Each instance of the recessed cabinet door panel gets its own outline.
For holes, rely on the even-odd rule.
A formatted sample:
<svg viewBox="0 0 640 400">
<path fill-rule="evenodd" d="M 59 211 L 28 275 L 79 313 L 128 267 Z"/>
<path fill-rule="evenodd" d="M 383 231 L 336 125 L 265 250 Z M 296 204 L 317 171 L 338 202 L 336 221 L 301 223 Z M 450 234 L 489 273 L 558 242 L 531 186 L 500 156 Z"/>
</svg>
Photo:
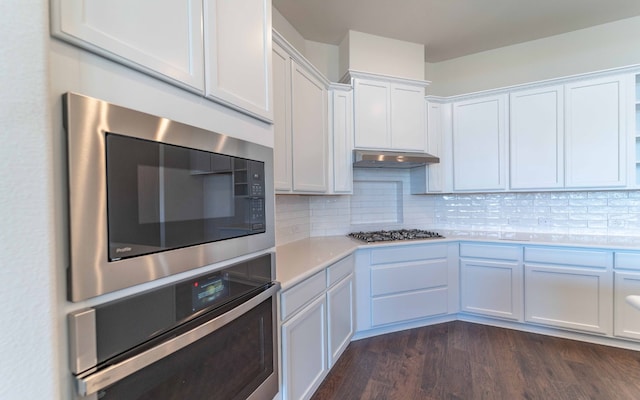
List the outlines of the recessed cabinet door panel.
<svg viewBox="0 0 640 400">
<path fill-rule="evenodd" d="M 504 190 L 506 186 L 506 164 L 505 107 L 506 97 L 502 95 L 459 102 L 453 104 L 453 151 L 454 173 L 454 190 L 474 191 L 479 190 Z"/>
<path fill-rule="evenodd" d="M 327 169 L 328 129 L 327 110 L 328 104 L 326 87 L 293 61 L 292 68 L 292 129 L 293 187 L 293 191 L 326 192 L 327 188 Z"/>
<path fill-rule="evenodd" d="M 621 78 L 605 78 L 566 85 L 566 118 L 565 122 L 566 148 L 566 187 L 572 188 L 587 187 L 609 187 L 624 186 L 626 182 L 626 159 L 624 83 Z"/>
<path fill-rule="evenodd" d="M 469 260 L 461 260 L 461 310 L 467 312 L 509 319 L 518 320 L 522 319 L 522 271 L 517 262 L 508 262 Z"/>
<path fill-rule="evenodd" d="M 292 189 L 291 155 L 292 147 L 292 138 L 290 121 L 291 109 L 290 95 L 291 89 L 291 65 L 289 57 L 287 53 L 279 47 L 274 44 L 272 55 L 273 62 L 274 112 L 274 182 L 276 190 L 288 191 Z"/>
<path fill-rule="evenodd" d="M 52 32 L 54 36 L 73 43 L 96 53 L 180 86 L 200 93 L 204 91 L 204 68 L 203 39 L 201 30 L 203 9 L 201 1 L 195 0 L 176 1 L 162 0 L 122 0 L 94 1 L 54 0 L 52 4 Z"/>
<path fill-rule="evenodd" d="M 205 36 L 207 75 L 206 83 L 207 95 L 230 105 L 235 106 L 265 120 L 270 121 L 274 118 L 271 102 L 271 72 L 269 59 L 271 55 L 271 2 L 266 0 L 205 0 Z"/>
<path fill-rule="evenodd" d="M 424 88 L 392 84 L 391 89 L 391 148 L 396 149 L 404 150 L 425 151 L 426 139 L 424 108 Z"/>
<path fill-rule="evenodd" d="M 563 86 L 545 88 L 518 92 L 510 94 L 510 188 L 515 189 L 534 189 L 557 188 L 563 187 L 564 183 L 563 176 L 564 171 L 563 158 L 564 151 Z"/>
<path fill-rule="evenodd" d="M 351 193 L 353 189 L 352 151 L 353 147 L 353 94 L 351 90 L 340 90 L 332 89 L 333 109 L 332 129 L 333 143 L 333 193 Z"/>
<path fill-rule="evenodd" d="M 283 383 L 285 400 L 296 400 L 309 399 L 319 385 L 326 374 L 327 368 L 327 354 L 325 336 L 325 298 L 323 295 L 282 325 L 283 356 Z"/>
<path fill-rule="evenodd" d="M 633 339 L 640 340 L 640 310 L 632 306 L 626 301 L 626 297 L 630 295 L 640 296 L 640 273 L 620 272 L 615 271 L 614 318 L 614 332 L 615 336 Z"/>
<path fill-rule="evenodd" d="M 390 84 L 386 82 L 356 80 L 354 83 L 354 97 L 355 109 L 354 113 L 355 123 L 355 148 L 372 148 L 389 149 L 392 147 L 390 131 Z"/>
<path fill-rule="evenodd" d="M 611 283 L 610 272 L 603 269 L 569 268 L 550 266 L 525 265 L 525 320 L 529 322 L 595 333 L 608 334 L 611 330 L 612 322 L 611 318 L 612 296 L 610 291 Z"/>
<path fill-rule="evenodd" d="M 348 345 L 354 332 L 353 299 L 353 275 L 351 275 L 339 283 L 334 287 L 327 291 L 327 302 L 328 312 L 327 316 L 328 324 L 329 369 L 333 366 Z"/>
</svg>

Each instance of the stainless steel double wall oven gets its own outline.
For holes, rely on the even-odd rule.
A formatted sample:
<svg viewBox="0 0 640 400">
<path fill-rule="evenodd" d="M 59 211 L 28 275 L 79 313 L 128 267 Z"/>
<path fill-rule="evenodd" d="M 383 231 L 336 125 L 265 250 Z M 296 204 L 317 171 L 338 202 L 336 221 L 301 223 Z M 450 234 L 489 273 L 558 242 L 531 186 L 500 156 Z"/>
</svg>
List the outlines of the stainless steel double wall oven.
<svg viewBox="0 0 640 400">
<path fill-rule="evenodd" d="M 63 99 L 68 146 L 70 237 L 69 300 L 76 302 L 178 273 L 219 263 L 225 268 L 205 267 L 206 273 L 115 301 L 76 311 L 69 316 L 72 371 L 78 384 L 77 397 L 84 399 L 178 399 L 187 398 L 272 399 L 278 391 L 275 308 L 275 296 L 279 286 L 274 280 L 274 256 L 266 251 L 275 245 L 274 232 L 273 152 L 270 148 L 68 92 Z"/>
</svg>

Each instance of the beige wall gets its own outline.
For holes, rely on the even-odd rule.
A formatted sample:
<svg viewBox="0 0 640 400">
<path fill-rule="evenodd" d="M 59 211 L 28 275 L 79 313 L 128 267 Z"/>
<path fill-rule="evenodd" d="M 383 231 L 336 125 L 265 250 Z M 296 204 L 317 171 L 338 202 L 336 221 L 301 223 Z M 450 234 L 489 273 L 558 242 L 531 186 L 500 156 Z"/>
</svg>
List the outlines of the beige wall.
<svg viewBox="0 0 640 400">
<path fill-rule="evenodd" d="M 429 94 L 448 96 L 578 74 L 637 64 L 640 64 L 640 16 L 564 34 L 483 52 L 438 63 L 425 65 L 426 79 L 433 82 L 427 90 Z"/>
<path fill-rule="evenodd" d="M 352 70 L 419 80 L 424 80 L 424 45 L 397 40 L 350 30 L 348 34 L 348 40 L 343 40 L 341 47 L 348 46 L 348 51 L 341 49 L 340 54 L 348 54 L 348 61 L 340 60 L 340 74 L 343 75 L 346 71 L 345 66 Z"/>
</svg>

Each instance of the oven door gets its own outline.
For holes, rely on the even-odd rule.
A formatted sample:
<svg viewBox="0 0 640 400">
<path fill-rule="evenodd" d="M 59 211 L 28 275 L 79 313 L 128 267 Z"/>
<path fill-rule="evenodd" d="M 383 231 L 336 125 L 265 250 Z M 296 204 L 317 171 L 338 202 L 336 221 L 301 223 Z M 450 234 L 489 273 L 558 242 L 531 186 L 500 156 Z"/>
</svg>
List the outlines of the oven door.
<svg viewBox="0 0 640 400">
<path fill-rule="evenodd" d="M 274 285 L 234 309 L 143 352 L 104 368 L 77 376 L 77 399 L 94 400 L 179 400 L 185 399 L 272 400 L 278 392 L 277 351 L 276 293 L 279 289 L 279 283 Z"/>
</svg>

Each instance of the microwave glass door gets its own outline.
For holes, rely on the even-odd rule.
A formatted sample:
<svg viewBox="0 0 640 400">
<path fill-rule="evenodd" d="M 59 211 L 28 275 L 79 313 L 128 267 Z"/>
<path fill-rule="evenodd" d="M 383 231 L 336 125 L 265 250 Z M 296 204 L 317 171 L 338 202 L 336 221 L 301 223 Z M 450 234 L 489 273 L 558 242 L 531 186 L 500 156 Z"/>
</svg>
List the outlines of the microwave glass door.
<svg viewBox="0 0 640 400">
<path fill-rule="evenodd" d="M 110 133 L 106 133 L 107 208 L 109 260 L 112 261 L 265 232 L 265 215 L 264 162 L 256 161 Z"/>
</svg>

